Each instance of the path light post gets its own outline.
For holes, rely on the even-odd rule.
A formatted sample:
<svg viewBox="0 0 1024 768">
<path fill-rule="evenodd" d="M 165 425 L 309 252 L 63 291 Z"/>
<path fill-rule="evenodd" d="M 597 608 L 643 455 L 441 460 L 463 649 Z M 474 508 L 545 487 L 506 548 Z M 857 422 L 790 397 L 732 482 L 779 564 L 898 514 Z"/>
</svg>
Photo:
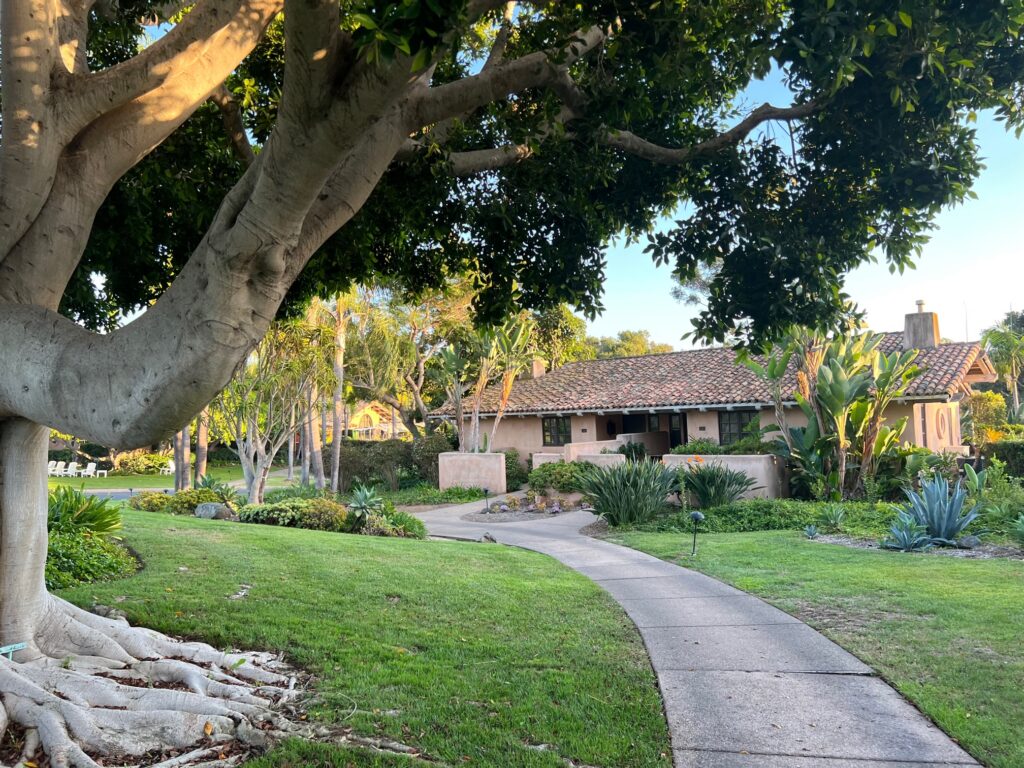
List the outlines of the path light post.
<svg viewBox="0 0 1024 768">
<path fill-rule="evenodd" d="M 697 535 L 699 523 L 703 521 L 705 518 L 704 514 L 699 511 L 694 511 L 690 513 L 690 518 L 693 522 L 693 543 L 691 556 L 695 556 L 696 552 Z"/>
<path fill-rule="evenodd" d="M 485 496 L 485 509 L 487 513 L 490 513 L 489 494 L 489 490 L 486 488 L 483 489 Z"/>
</svg>

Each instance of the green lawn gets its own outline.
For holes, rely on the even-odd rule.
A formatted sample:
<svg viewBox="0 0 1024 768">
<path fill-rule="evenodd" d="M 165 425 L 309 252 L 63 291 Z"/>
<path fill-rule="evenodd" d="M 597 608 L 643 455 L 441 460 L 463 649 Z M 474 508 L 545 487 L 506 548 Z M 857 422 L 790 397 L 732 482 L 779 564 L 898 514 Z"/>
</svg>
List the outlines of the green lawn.
<svg viewBox="0 0 1024 768">
<path fill-rule="evenodd" d="M 687 567 L 695 568 L 764 598 L 813 625 L 872 666 L 984 764 L 1001 768 L 1021 768 L 1024 760 L 1024 561 L 1002 559 L 986 560 L 862 550 L 809 541 L 797 532 L 779 532 L 701 535 L 696 559 L 689 557 L 691 540 L 679 534 L 633 533 L 613 534 L 611 539 Z"/>
<path fill-rule="evenodd" d="M 170 517 L 153 513 L 125 511 L 125 540 L 143 556 L 147 566 L 133 578 L 64 591 L 64 596 L 82 605 L 114 601 L 136 623 L 225 646 L 285 651 L 294 662 L 318 675 L 321 701 L 313 716 L 334 723 L 346 723 L 365 735 L 384 735 L 416 746 L 448 765 L 565 767 L 568 763 L 596 766 L 670 767 L 669 741 L 659 693 L 638 633 L 615 603 L 592 582 L 542 555 L 494 545 L 385 539 Z M 256 766 L 408 766 L 412 761 L 330 746 L 290 743 L 252 764 Z M 253 587 L 245 600 L 228 600 L 242 582 Z"/>
<path fill-rule="evenodd" d="M 171 489 L 174 485 L 173 475 L 115 475 L 111 474 L 106 477 L 90 478 L 80 478 L 48 477 L 48 484 L 51 489 L 59 485 L 68 485 L 78 488 L 83 486 L 87 489 Z M 242 480 L 242 471 L 239 465 L 209 467 L 207 475 L 224 482 Z"/>
</svg>

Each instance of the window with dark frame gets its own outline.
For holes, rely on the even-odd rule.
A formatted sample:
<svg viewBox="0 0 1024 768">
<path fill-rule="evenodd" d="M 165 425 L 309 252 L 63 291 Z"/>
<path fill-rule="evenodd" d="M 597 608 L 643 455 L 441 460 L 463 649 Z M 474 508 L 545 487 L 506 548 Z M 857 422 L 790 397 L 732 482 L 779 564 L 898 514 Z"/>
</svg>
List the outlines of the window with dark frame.
<svg viewBox="0 0 1024 768">
<path fill-rule="evenodd" d="M 745 436 L 747 426 L 757 420 L 758 414 L 757 410 L 735 410 L 733 411 L 720 411 L 718 415 L 719 421 L 719 444 L 723 445 L 729 445 L 736 442 Z"/>
<path fill-rule="evenodd" d="M 554 446 L 562 446 L 571 442 L 571 417 L 567 416 L 554 416 L 552 417 L 542 417 L 543 444 L 545 447 Z"/>
</svg>

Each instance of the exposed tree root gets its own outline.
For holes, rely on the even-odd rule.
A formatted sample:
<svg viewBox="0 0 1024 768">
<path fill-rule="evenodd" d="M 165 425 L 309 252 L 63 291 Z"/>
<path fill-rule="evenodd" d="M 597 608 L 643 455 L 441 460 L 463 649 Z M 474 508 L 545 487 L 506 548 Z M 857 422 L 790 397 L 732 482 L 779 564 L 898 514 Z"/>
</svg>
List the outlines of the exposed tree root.
<svg viewBox="0 0 1024 768">
<path fill-rule="evenodd" d="M 292 672 L 271 654 L 225 654 L 203 643 L 184 643 L 141 628 L 132 628 L 125 621 L 95 616 L 55 597 L 28 648 L 13 662 L 0 656 L 0 737 L 11 727 L 23 735 L 18 765 L 46 762 L 53 768 L 92 768 L 114 764 L 182 768 L 206 763 L 224 765 L 239 761 L 252 749 L 263 749 L 282 735 L 312 735 L 309 728 L 288 716 L 298 694 Z"/>
</svg>

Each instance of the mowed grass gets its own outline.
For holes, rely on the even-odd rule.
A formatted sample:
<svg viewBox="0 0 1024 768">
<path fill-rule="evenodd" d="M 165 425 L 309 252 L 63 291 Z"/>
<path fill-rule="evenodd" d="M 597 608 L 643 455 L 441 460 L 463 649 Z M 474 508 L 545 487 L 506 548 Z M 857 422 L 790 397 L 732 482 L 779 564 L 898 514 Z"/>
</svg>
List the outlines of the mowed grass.
<svg viewBox="0 0 1024 768">
<path fill-rule="evenodd" d="M 498 545 L 385 539 L 184 518 L 128 510 L 125 514 L 125 540 L 144 557 L 146 568 L 129 579 L 68 590 L 61 594 L 80 605 L 117 604 L 134 623 L 221 646 L 284 651 L 292 662 L 315 673 L 320 700 L 312 716 L 372 736 L 384 735 L 419 748 L 448 765 L 566 767 L 568 759 L 586 766 L 670 767 L 667 727 L 653 673 L 637 632 L 618 606 L 592 582 L 544 556 Z M 382 756 L 328 745 L 291 742 L 255 762 L 253 766 L 412 766 L 409 758 Z M 252 587 L 246 599 L 230 600 L 242 583 Z"/>
<path fill-rule="evenodd" d="M 761 597 L 808 622 L 868 663 L 984 764 L 1001 768 L 1022 768 L 1024 758 L 1024 561 L 1003 559 L 964 559 L 931 554 L 909 554 L 874 551 L 809 541 L 797 532 L 701 535 L 696 559 L 689 556 L 691 540 L 678 534 L 626 533 L 611 538 L 672 562 L 704 572 Z"/>
<path fill-rule="evenodd" d="M 48 484 L 51 489 L 59 485 L 67 485 L 77 488 L 83 487 L 87 490 L 120 489 L 172 489 L 174 485 L 174 475 L 161 475 L 157 474 L 147 475 L 109 475 L 105 477 L 90 478 L 70 477 L 48 477 Z M 240 465 L 229 466 L 213 466 L 208 468 L 207 475 L 223 482 L 239 481 L 243 478 Z"/>
</svg>

